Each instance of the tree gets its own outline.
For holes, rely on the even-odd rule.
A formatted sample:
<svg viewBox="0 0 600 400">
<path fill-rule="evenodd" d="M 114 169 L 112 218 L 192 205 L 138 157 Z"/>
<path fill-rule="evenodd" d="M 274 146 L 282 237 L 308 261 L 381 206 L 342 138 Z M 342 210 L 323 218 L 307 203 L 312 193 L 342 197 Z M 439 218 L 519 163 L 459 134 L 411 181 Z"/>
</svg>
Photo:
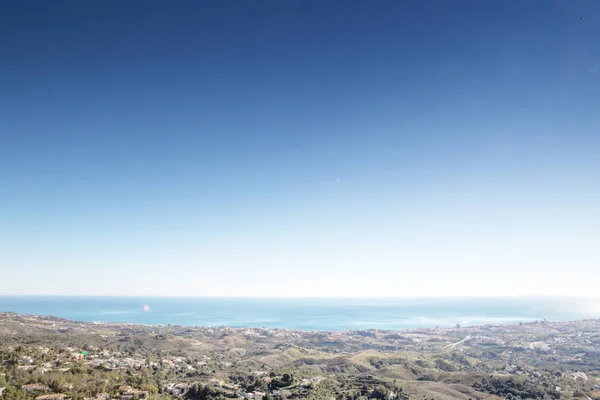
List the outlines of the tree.
<svg viewBox="0 0 600 400">
<path fill-rule="evenodd" d="M 220 400 L 225 398 L 221 391 L 207 385 L 195 384 L 188 390 L 184 397 L 189 400 Z"/>
<path fill-rule="evenodd" d="M 281 381 L 284 387 L 286 387 L 292 385 L 294 381 L 294 379 L 292 375 L 288 373 L 284 373 L 282 377 Z"/>
<path fill-rule="evenodd" d="M 53 376 L 49 376 L 47 382 L 46 380 L 46 385 L 54 392 L 58 392 L 62 391 L 65 385 L 65 380 L 61 376 L 55 375 L 51 375 Z"/>
<path fill-rule="evenodd" d="M 3 396 L 3 400 L 25 400 L 26 396 L 26 394 L 24 390 L 16 387 L 14 386 L 8 386 L 3 393 L 2 398 Z"/>
<path fill-rule="evenodd" d="M 142 383 L 142 379 L 140 376 L 134 375 L 129 375 L 131 376 L 127 376 L 126 380 L 127 384 L 133 387 L 140 387 L 141 383 Z"/>
<path fill-rule="evenodd" d="M 372 392 L 370 397 L 375 399 L 382 400 L 389 400 L 390 398 L 389 392 L 383 387 L 381 386 L 377 386 L 379 387 L 374 388 L 373 392 Z"/>
<path fill-rule="evenodd" d="M 141 385 L 140 389 L 144 391 L 150 392 L 150 393 L 154 394 L 158 393 L 158 389 L 156 386 L 146 383 L 145 383 Z"/>
</svg>

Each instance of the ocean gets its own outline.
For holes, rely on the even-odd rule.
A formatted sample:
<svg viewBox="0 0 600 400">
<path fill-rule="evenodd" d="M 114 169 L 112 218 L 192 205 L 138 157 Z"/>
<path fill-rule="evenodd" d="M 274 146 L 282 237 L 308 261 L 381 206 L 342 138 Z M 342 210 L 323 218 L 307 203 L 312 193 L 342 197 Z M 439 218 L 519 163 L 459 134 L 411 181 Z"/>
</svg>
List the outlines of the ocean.
<svg viewBox="0 0 600 400">
<path fill-rule="evenodd" d="M 360 299 L 220 298 L 189 298 L 173 297 L 167 298 L 115 297 L 37 296 L 0 296 L 0 310 L 35 315 L 56 316 L 77 321 L 99 321 L 161 325 L 252 327 L 283 328 L 313 331 L 318 330 L 335 331 L 373 329 L 399 330 L 403 329 L 445 327 L 491 324 L 505 324 L 546 320 L 551 321 L 562 321 L 595 318 L 600 318 L 600 299 L 550 298 L 476 298 Z"/>
</svg>

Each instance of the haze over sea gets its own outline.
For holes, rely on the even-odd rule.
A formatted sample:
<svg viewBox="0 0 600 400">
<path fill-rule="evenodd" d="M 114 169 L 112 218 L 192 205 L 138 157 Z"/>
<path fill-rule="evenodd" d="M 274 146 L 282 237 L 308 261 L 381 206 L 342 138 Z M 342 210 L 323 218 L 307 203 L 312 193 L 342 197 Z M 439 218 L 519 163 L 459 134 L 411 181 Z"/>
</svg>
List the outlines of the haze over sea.
<svg viewBox="0 0 600 400">
<path fill-rule="evenodd" d="M 600 317 L 600 300 L 577 298 L 405 298 L 386 299 L 346 298 L 257 298 L 157 297 L 153 298 L 129 297 L 28 296 L 0 296 L 0 310 L 27 314 L 56 316 L 77 321 L 102 321 L 118 323 L 133 323 L 158 325 L 259 327 L 333 331 L 363 329 L 391 329 L 450 327 L 459 324 L 464 325 L 501 324 L 547 320 L 560 321 L 583 319 Z"/>
</svg>

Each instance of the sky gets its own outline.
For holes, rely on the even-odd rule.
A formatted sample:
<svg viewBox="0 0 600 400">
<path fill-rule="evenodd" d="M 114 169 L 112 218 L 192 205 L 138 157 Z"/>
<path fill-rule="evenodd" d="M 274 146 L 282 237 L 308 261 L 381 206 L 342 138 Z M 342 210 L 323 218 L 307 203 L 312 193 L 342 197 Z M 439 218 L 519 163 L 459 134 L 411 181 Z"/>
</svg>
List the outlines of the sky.
<svg viewBox="0 0 600 400">
<path fill-rule="evenodd" d="M 229 0 L 209 1 L 9 1 L 0 2 L 0 294 L 69 294 L 143 296 L 225 296 L 358 297 L 591 295 L 597 293 L 600 261 L 600 2 L 592 0 L 414 1 Z"/>
</svg>

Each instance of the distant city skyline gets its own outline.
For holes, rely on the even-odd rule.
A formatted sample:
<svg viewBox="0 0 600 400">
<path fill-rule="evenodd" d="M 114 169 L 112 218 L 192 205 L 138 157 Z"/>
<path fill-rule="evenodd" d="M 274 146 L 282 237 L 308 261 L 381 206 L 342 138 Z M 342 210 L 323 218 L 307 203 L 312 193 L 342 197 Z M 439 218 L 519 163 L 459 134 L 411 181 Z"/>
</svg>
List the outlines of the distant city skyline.
<svg viewBox="0 0 600 400">
<path fill-rule="evenodd" d="M 600 57 L 600 2 L 492 1 L 347 2 L 335 1 L 235 1 L 127 2 L 91 1 L 0 3 L 0 123 L 0 294 L 45 294 L 143 296 L 370 297 L 501 296 L 595 296 L 600 278 Z"/>
</svg>

